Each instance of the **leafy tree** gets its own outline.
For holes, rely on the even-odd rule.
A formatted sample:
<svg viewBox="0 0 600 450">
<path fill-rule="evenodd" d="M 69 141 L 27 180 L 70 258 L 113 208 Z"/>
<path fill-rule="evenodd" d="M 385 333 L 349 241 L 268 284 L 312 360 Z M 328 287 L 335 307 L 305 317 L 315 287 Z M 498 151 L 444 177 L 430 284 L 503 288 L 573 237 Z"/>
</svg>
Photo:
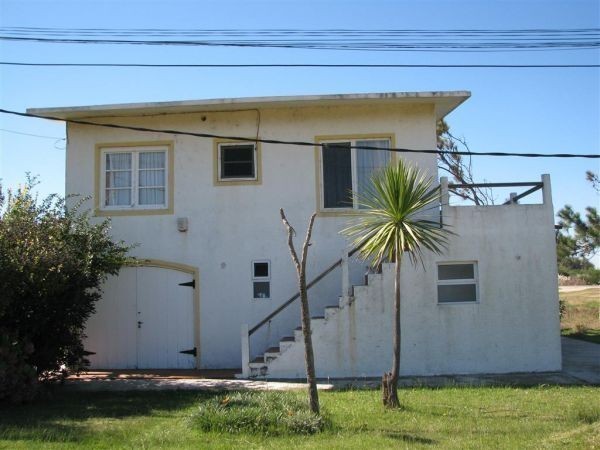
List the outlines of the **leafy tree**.
<svg viewBox="0 0 600 450">
<path fill-rule="evenodd" d="M 600 217 L 595 207 L 587 207 L 585 217 L 573 210 L 572 206 L 566 204 L 557 214 L 561 228 L 557 236 L 557 253 L 559 272 L 564 275 L 583 275 L 594 270 L 594 266 L 589 261 L 598 251 L 600 247 Z M 591 182 L 594 189 L 598 192 L 598 176 L 589 170 L 586 174 L 586 179 Z"/>
<path fill-rule="evenodd" d="M 591 171 L 586 171 L 586 180 L 590 182 L 591 183 L 594 190 L 598 193 L 600 193 L 600 179 L 599 175 Z"/>
<path fill-rule="evenodd" d="M 449 125 L 443 119 L 437 122 L 436 130 L 437 138 L 437 149 L 441 151 L 450 153 L 440 153 L 438 159 L 438 168 L 451 176 L 454 183 L 461 184 L 473 184 L 474 180 L 470 155 L 466 158 L 457 152 L 462 151 L 470 152 L 469 146 L 464 138 L 458 138 L 451 133 Z M 486 205 L 494 203 L 491 190 L 473 187 L 459 188 L 452 191 L 461 198 L 472 201 L 477 205 Z"/>
<path fill-rule="evenodd" d="M 306 279 L 306 264 L 308 248 L 311 244 L 310 241 L 316 213 L 312 214 L 309 220 L 306 237 L 302 249 L 300 259 L 294 247 L 293 238 L 295 231 L 288 221 L 286 217 L 283 209 L 280 209 L 280 216 L 287 231 L 288 239 L 288 245 L 292 259 L 297 271 L 301 304 L 301 318 L 305 349 L 305 365 L 307 376 L 310 409 L 312 413 L 319 414 L 320 409 L 317 389 L 312 340 L 307 286 Z"/>
<path fill-rule="evenodd" d="M 415 265 L 422 260 L 424 249 L 440 254 L 447 241 L 448 230 L 440 227 L 439 222 L 430 220 L 423 213 L 429 208 L 437 207 L 439 200 L 439 187 L 432 187 L 434 181 L 415 168 L 401 161 L 396 165 L 391 165 L 373 175 L 370 186 L 362 194 L 354 192 L 353 196 L 363 208 L 353 224 L 343 230 L 342 233 L 352 238 L 354 246 L 359 247 L 359 254 L 362 258 L 370 260 L 373 267 L 378 267 L 383 261 L 393 261 L 395 265 L 395 299 L 394 306 L 393 359 L 391 371 L 384 374 L 382 380 L 383 402 L 386 407 L 399 407 L 397 385 L 400 367 L 401 329 L 400 315 L 401 297 L 400 280 L 401 264 L 405 253 Z"/>
<path fill-rule="evenodd" d="M 91 224 L 88 215 L 78 213 L 80 202 L 71 209 L 66 207 L 65 200 L 54 194 L 40 201 L 32 192 L 36 180 L 28 179 L 27 185 L 0 195 L 0 354 L 0 397 L 21 400 L 29 396 L 26 386 L 33 379 L 52 379 L 66 375 L 67 368 L 77 371 L 87 363 L 82 342 L 85 322 L 94 311 L 94 305 L 101 295 L 99 287 L 109 274 L 117 274 L 120 267 L 127 262 L 126 254 L 129 248 L 121 242 L 115 243 L 109 238 L 109 221 Z"/>
</svg>

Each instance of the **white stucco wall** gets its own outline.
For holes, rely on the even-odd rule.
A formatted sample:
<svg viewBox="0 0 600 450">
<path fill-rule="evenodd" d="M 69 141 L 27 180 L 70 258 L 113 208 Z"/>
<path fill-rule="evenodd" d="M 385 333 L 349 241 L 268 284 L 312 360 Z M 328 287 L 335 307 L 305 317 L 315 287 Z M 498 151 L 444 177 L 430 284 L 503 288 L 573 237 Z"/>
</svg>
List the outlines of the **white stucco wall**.
<svg viewBox="0 0 600 450">
<path fill-rule="evenodd" d="M 283 206 L 290 221 L 299 230 L 299 244 L 309 216 L 316 208 L 315 152 L 313 148 L 262 144 L 262 184 L 246 186 L 213 186 L 213 140 L 186 136 L 131 131 L 69 124 L 66 171 L 66 193 L 71 194 L 94 195 L 94 148 L 96 144 L 174 140 L 174 215 L 113 217 L 112 232 L 115 238 L 139 245 L 131 252 L 138 257 L 164 260 L 197 267 L 199 271 L 200 311 L 200 366 L 206 368 L 240 367 L 240 324 L 246 323 L 252 326 L 296 292 L 296 275 L 287 249 L 285 233 L 277 211 Z M 256 111 L 187 113 L 139 117 L 104 118 L 94 120 L 156 128 L 167 128 L 224 135 L 257 136 L 278 139 L 312 141 L 319 135 L 392 134 L 398 147 L 435 148 L 435 112 L 432 104 L 403 104 L 399 105 L 266 109 L 260 111 L 260 122 Z M 316 220 L 308 266 L 309 275 L 316 275 L 338 258 L 346 244 L 338 232 L 348 220 L 341 217 L 320 217 Z M 297 309 L 293 306 L 252 338 L 252 354 L 257 354 L 292 330 L 299 321 Z M 252 300 L 251 260 L 266 259 L 271 261 L 271 300 Z M 334 304 L 340 291 L 340 276 L 338 271 L 311 292 L 311 301 L 317 314 L 324 305 Z M 412 154 L 405 157 L 433 175 L 437 173 L 435 156 L 423 154 Z M 181 234 L 176 227 L 177 217 L 188 217 L 189 231 Z M 359 283 L 365 264 L 356 263 L 353 270 L 353 282 Z"/>
<path fill-rule="evenodd" d="M 401 355 L 401 375 L 430 375 L 470 373 L 496 373 L 561 370 L 561 357 L 555 248 L 552 205 L 547 203 L 539 205 L 516 205 L 481 207 L 449 207 L 444 210 L 444 221 L 455 233 L 444 256 L 426 255 L 424 262 L 425 268 L 404 263 L 401 279 L 402 304 L 401 311 L 402 336 Z M 392 315 L 394 276 L 393 265 L 384 265 L 383 275 L 370 275 L 369 286 L 355 287 L 355 299 L 350 305 L 328 314 L 324 320 L 313 321 L 313 339 L 316 371 L 319 377 L 353 377 L 380 376 L 392 366 Z M 479 302 L 470 304 L 437 304 L 436 263 L 445 261 L 477 261 L 479 277 Z M 268 376 L 275 378 L 300 378 L 305 377 L 302 340 L 282 346 L 282 354 L 268 365 Z"/>
</svg>

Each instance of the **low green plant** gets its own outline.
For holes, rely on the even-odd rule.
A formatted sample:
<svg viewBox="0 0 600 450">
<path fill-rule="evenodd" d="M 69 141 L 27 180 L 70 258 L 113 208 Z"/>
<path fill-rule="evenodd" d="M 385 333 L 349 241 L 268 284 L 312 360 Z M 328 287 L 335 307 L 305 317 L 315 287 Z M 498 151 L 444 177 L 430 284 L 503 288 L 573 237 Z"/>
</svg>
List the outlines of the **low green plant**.
<svg viewBox="0 0 600 450">
<path fill-rule="evenodd" d="M 234 433 L 246 433 L 268 435 L 277 435 L 294 434 L 307 435 L 320 432 L 327 426 L 328 422 L 324 416 L 315 414 L 310 411 L 307 404 L 294 393 L 274 392 L 236 392 L 224 394 L 211 398 L 202 403 L 191 419 L 192 423 L 203 431 Z"/>
</svg>

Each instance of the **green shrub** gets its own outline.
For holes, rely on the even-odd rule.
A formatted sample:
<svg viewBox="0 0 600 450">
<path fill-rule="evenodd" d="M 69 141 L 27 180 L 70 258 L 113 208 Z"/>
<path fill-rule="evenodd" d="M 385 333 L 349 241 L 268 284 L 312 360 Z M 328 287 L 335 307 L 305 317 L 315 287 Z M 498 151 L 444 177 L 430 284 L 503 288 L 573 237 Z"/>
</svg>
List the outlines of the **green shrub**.
<svg viewBox="0 0 600 450">
<path fill-rule="evenodd" d="M 10 393 L 20 385 L 27 391 L 32 369 L 39 379 L 53 379 L 65 377 L 66 369 L 78 370 L 87 363 L 82 343 L 85 322 L 94 311 L 94 305 L 101 295 L 99 287 L 109 274 L 115 274 L 126 261 L 126 254 L 129 248 L 122 243 L 113 243 L 109 235 L 109 221 L 91 224 L 87 214 L 77 213 L 81 202 L 68 209 L 65 200 L 53 194 L 41 201 L 31 192 L 36 181 L 29 179 L 25 186 L 3 196 L 0 188 L 0 347 L 3 362 L 0 368 L 0 400 L 11 398 Z"/>
<path fill-rule="evenodd" d="M 0 401 L 4 399 L 14 403 L 21 403 L 33 399 L 37 393 L 38 389 L 37 375 L 36 370 L 27 361 L 27 357 L 33 351 L 33 346 L 29 343 L 21 341 L 12 336 L 5 329 L 0 329 Z"/>
<path fill-rule="evenodd" d="M 592 268 L 590 268 L 582 272 L 578 275 L 583 280 L 586 285 L 596 285 L 600 284 L 600 269 Z"/>
<path fill-rule="evenodd" d="M 233 433 L 248 433 L 270 435 L 299 434 L 313 434 L 321 431 L 328 425 L 325 416 L 311 413 L 306 403 L 302 401 L 293 393 L 275 392 L 270 392 L 234 392 L 213 397 L 200 405 L 198 410 L 192 417 L 192 423 L 203 431 L 209 431 Z"/>
</svg>

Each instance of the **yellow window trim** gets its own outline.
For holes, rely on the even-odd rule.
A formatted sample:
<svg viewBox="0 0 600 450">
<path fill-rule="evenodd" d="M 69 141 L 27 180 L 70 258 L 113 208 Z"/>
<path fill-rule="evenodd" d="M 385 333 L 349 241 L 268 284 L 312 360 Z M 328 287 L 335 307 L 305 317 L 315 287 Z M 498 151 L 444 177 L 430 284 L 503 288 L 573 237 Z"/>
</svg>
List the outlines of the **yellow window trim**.
<svg viewBox="0 0 600 450">
<path fill-rule="evenodd" d="M 319 217 L 331 217 L 350 216 L 358 214 L 360 210 L 351 208 L 325 209 L 321 206 L 322 191 L 322 177 L 321 146 L 317 145 L 314 151 L 315 158 L 316 188 L 316 209 Z M 391 148 L 396 148 L 396 141 L 394 133 L 370 133 L 368 134 L 351 134 L 329 135 L 319 135 L 314 137 L 315 143 L 319 144 L 331 141 L 335 141 L 371 139 L 389 139 Z M 391 162 L 396 163 L 397 159 L 397 155 L 394 151 L 391 156 Z"/>
<path fill-rule="evenodd" d="M 242 141 L 230 139 L 213 139 L 213 184 L 216 186 L 230 186 L 253 185 L 258 185 L 262 184 L 262 160 L 261 143 L 257 141 Z M 222 144 L 254 144 L 256 151 L 256 179 L 252 180 L 219 180 L 219 146 Z"/>
<path fill-rule="evenodd" d="M 99 143 L 95 145 L 94 184 L 94 214 L 97 216 L 136 216 L 159 215 L 170 215 L 174 213 L 174 141 L 136 141 L 134 142 L 123 142 Z M 137 147 L 152 147 L 154 146 L 167 147 L 168 204 L 168 208 L 156 209 L 137 209 L 109 210 L 100 208 L 101 188 L 101 167 L 102 169 L 101 157 L 102 151 L 110 148 Z"/>
</svg>

